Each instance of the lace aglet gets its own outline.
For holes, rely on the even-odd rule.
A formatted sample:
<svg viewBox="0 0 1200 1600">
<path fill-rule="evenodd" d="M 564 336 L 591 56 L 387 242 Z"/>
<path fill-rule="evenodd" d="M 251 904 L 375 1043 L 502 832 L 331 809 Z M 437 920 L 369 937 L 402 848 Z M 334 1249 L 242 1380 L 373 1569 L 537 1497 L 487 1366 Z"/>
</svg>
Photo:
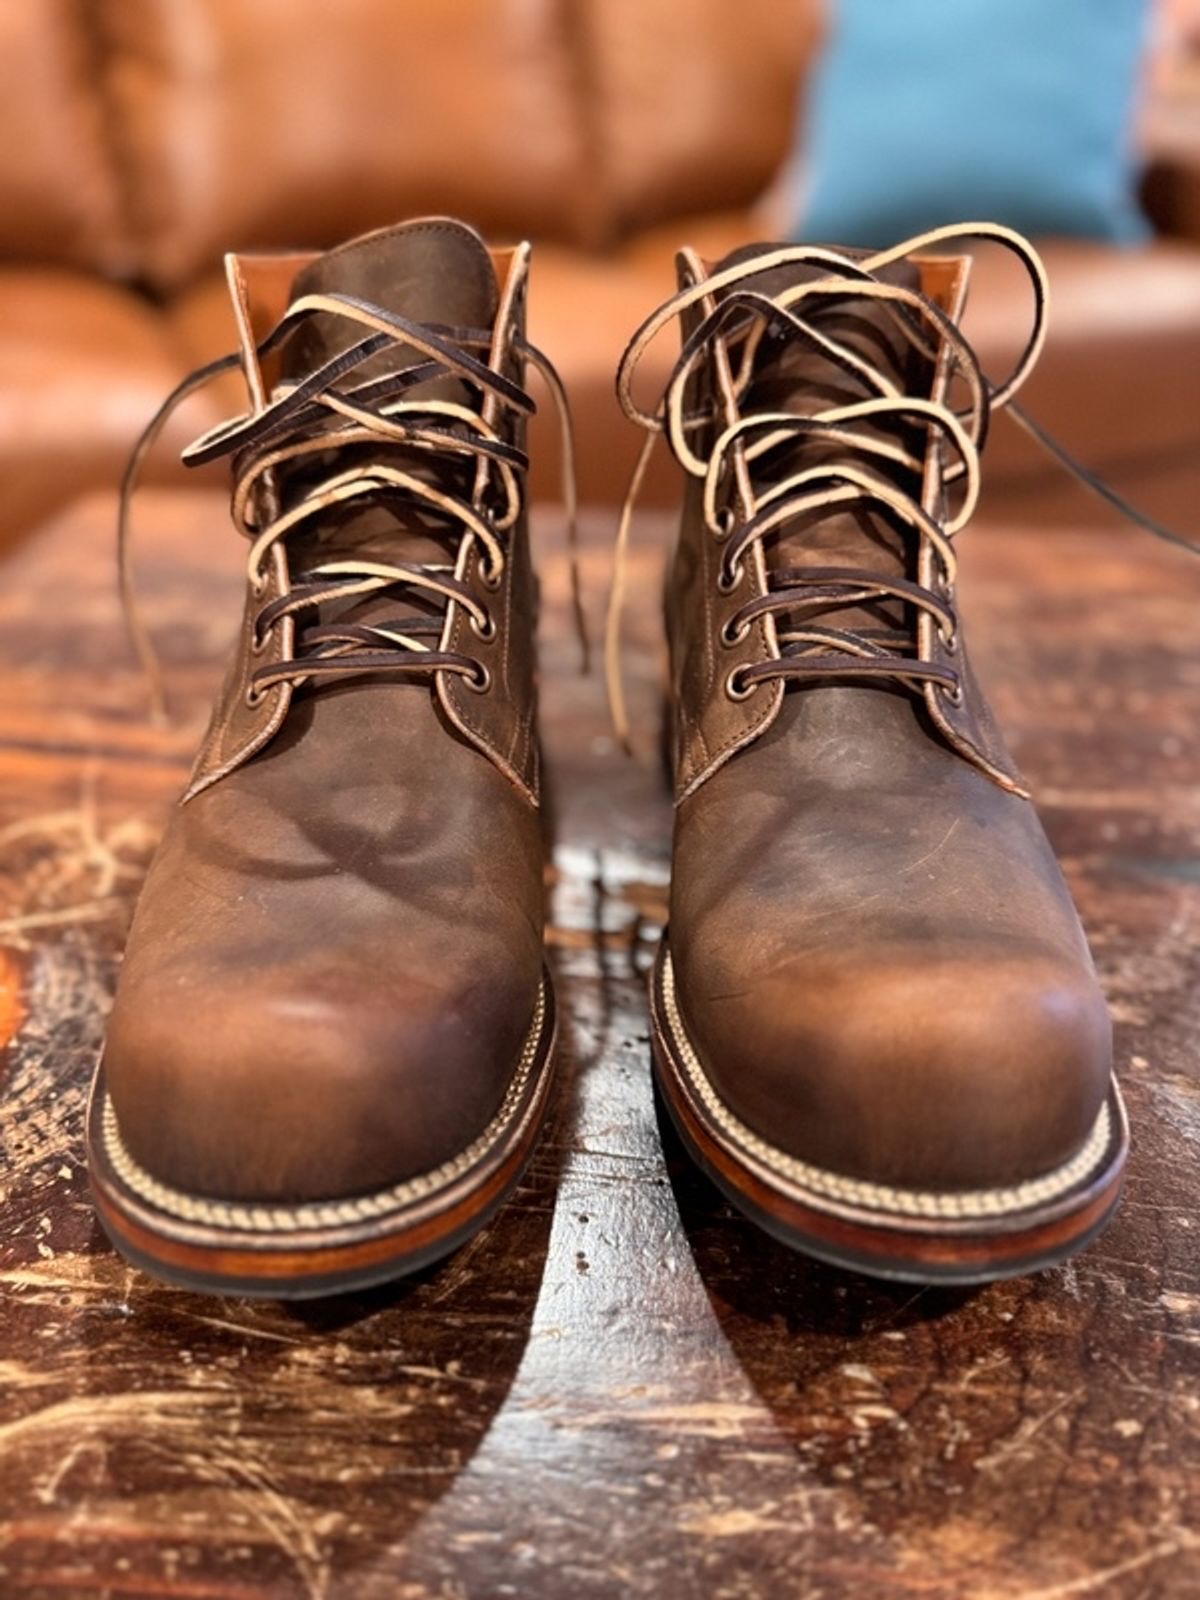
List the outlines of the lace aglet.
<svg viewBox="0 0 1200 1600">
<path fill-rule="evenodd" d="M 569 554 L 571 599 L 576 633 L 580 654 L 580 675 L 586 677 L 591 673 L 591 643 L 584 602 L 580 559 L 578 525 L 573 472 L 572 468 L 567 491 L 567 542 Z"/>
<path fill-rule="evenodd" d="M 157 654 L 138 618 L 130 627 L 130 635 L 144 683 L 146 696 L 146 714 L 152 725 L 160 728 L 170 725 L 170 716 L 163 675 Z"/>
<path fill-rule="evenodd" d="M 608 695 L 611 722 L 618 747 L 626 758 L 635 759 L 637 755 L 633 740 L 631 726 L 622 686 L 619 680 L 610 677 L 608 685 Z"/>
<path fill-rule="evenodd" d="M 577 638 L 579 647 L 580 677 L 590 677 L 592 659 L 591 642 L 581 597 L 576 590 L 573 602 L 574 606 Z"/>
<path fill-rule="evenodd" d="M 170 725 L 170 713 L 164 690 L 161 683 L 152 683 L 148 688 L 148 698 L 147 715 L 151 724 L 158 728 L 164 728 Z"/>
</svg>

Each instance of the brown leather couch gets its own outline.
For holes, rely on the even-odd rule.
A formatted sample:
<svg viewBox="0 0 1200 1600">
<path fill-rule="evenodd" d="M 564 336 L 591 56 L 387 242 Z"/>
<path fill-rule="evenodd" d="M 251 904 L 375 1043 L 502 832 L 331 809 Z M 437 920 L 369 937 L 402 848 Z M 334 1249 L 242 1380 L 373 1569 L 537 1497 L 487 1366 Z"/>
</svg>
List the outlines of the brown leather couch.
<svg viewBox="0 0 1200 1600">
<path fill-rule="evenodd" d="M 818 0 L 338 0 L 8 0 L 0 5 L 0 56 L 7 69 L 0 114 L 0 437 L 7 534 L 34 522 L 79 492 L 115 483 L 132 435 L 179 376 L 232 343 L 218 263 L 224 248 L 326 244 L 359 230 L 428 210 L 464 214 L 492 235 L 538 239 L 531 307 L 532 335 L 561 367 L 577 411 L 582 496 L 597 503 L 619 498 L 638 440 L 612 399 L 612 368 L 629 332 L 671 285 L 673 250 L 684 240 L 711 256 L 774 226 L 761 203 L 789 147 L 798 93 L 822 34 Z M 1093 245 L 1051 242 L 1045 247 L 1056 300 L 1049 351 L 1028 394 L 1030 408 L 1065 441 L 1159 513 L 1189 523 L 1200 482 L 1200 241 L 1168 235 L 1199 216 L 1197 172 L 1178 162 L 1151 177 L 1162 233 L 1149 248 L 1124 253 Z M 985 258 L 978 271 L 972 332 L 988 364 L 1019 343 L 1027 315 L 1017 274 Z M 1042 493 L 1053 472 L 1013 429 L 997 429 L 992 451 L 993 492 L 1038 513 L 1079 506 L 1070 488 Z M 186 407 L 157 457 L 150 479 L 180 481 L 177 446 L 240 399 L 228 387 Z M 555 492 L 554 429 L 542 427 L 534 492 Z M 663 462 L 647 490 L 651 500 L 670 482 Z"/>
</svg>

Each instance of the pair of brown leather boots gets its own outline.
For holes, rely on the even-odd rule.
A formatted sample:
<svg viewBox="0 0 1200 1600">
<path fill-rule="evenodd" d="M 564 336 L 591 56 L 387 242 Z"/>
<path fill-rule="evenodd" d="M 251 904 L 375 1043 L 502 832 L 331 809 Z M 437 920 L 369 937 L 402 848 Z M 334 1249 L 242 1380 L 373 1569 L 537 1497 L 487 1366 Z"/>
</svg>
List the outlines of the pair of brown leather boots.
<svg viewBox="0 0 1200 1600">
<path fill-rule="evenodd" d="M 524 338 L 529 247 L 490 252 L 468 226 L 433 218 L 376 233 L 316 258 L 229 259 L 249 410 L 191 447 L 189 459 L 232 458 L 234 521 L 250 542 L 243 626 L 210 729 L 139 900 L 88 1123 L 92 1182 L 102 1220 L 123 1253 L 160 1276 L 199 1288 L 299 1297 L 370 1284 L 437 1258 L 481 1226 L 516 1183 L 545 1118 L 552 1078 L 556 1003 L 543 960 L 543 856 L 535 702 L 535 604 L 523 495 L 528 365 L 551 368 Z M 959 330 L 968 263 L 927 238 L 876 256 L 798 246 L 747 246 L 716 266 L 681 252 L 678 293 L 637 331 L 617 378 L 626 412 L 668 441 L 684 472 L 683 513 L 665 587 L 676 817 L 669 925 L 652 976 L 657 1083 L 690 1151 L 733 1200 L 766 1229 L 819 1257 L 901 1279 L 975 1281 L 1051 1263 L 1087 1241 L 1114 1207 L 1127 1144 L 1105 1005 L 1060 871 L 969 668 L 956 604 L 954 535 L 972 513 L 989 413 L 1012 395 L 1040 346 L 1045 289 L 1037 259 L 1018 237 L 986 229 L 1027 263 L 1035 289 L 1035 333 L 1011 378 L 991 388 Z M 634 367 L 652 338 L 678 321 L 682 349 L 659 408 L 648 414 L 633 396 Z"/>
</svg>

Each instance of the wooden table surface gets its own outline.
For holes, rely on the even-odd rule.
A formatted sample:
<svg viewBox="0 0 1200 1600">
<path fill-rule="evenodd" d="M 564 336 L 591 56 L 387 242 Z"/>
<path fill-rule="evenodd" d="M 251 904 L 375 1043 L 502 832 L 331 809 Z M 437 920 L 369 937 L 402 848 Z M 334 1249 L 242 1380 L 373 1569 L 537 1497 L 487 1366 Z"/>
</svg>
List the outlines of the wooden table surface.
<svg viewBox="0 0 1200 1600">
<path fill-rule="evenodd" d="M 0 1595 L 334 1600 L 672 1596 L 949 1600 L 1168 1600 L 1200 1593 L 1200 565 L 1123 526 L 1038 533 L 979 527 L 964 536 L 964 599 L 977 657 L 1076 892 L 1111 1003 L 1135 1143 L 1124 1205 L 1102 1242 L 1064 1269 L 967 1293 L 889 1287 L 806 1262 L 736 1218 L 683 1159 L 657 1114 L 650 1084 L 643 976 L 663 912 L 670 818 L 656 763 L 656 591 L 662 524 L 642 523 L 634 571 L 628 671 L 644 754 L 631 763 L 614 752 L 598 678 L 579 678 L 565 621 L 565 566 L 552 515 L 542 518 L 544 731 L 558 814 L 550 939 L 564 1009 L 562 1089 L 549 1133 L 519 1194 L 487 1231 L 440 1267 L 398 1288 L 305 1308 L 201 1298 L 154 1284 L 117 1259 L 92 1218 L 81 1161 L 83 1101 L 138 879 L 197 740 L 236 604 L 239 548 L 214 497 L 147 495 L 138 511 L 147 604 L 168 658 L 175 720 L 150 726 L 113 601 L 110 504 L 86 502 L 0 559 L 0 994 L 10 1049 L 0 1115 Z M 595 615 L 607 574 L 609 518 L 587 525 L 586 573 Z"/>
</svg>

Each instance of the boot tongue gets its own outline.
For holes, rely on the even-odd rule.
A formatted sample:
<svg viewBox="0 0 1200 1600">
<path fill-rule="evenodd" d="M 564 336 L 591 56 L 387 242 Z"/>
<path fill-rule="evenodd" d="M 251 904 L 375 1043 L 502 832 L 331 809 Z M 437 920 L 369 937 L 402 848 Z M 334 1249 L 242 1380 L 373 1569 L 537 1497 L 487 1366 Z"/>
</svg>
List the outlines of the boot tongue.
<svg viewBox="0 0 1200 1600">
<path fill-rule="evenodd" d="M 309 294 L 341 294 L 356 297 L 411 321 L 455 328 L 491 329 L 498 305 L 498 286 L 490 258 L 481 237 L 468 226 L 445 218 L 406 224 L 372 233 L 317 258 L 297 274 L 292 287 L 292 299 Z M 320 312 L 307 320 L 289 343 L 283 363 L 284 378 L 299 380 L 370 332 L 346 318 Z M 412 346 L 396 345 L 363 363 L 346 380 L 351 386 L 409 365 L 422 357 Z M 412 394 L 472 402 L 467 387 L 454 378 L 440 377 L 414 387 Z"/>
<path fill-rule="evenodd" d="M 491 330 L 500 296 L 494 269 L 483 241 L 473 229 L 446 218 L 407 223 L 368 235 L 318 257 L 298 273 L 292 285 L 292 300 L 307 294 L 351 295 L 410 321 L 456 329 Z M 377 504 L 364 499 L 309 522 L 289 539 L 289 555 L 294 575 L 323 562 L 354 556 L 381 561 L 452 563 L 458 535 L 414 502 Z M 362 325 L 331 313 L 316 313 L 304 322 L 285 348 L 282 370 L 284 380 L 299 381 L 371 332 Z M 386 460 L 404 470 L 454 488 L 453 473 L 465 484 L 471 468 L 446 456 L 382 442 L 362 447 L 375 460 Z M 401 343 L 389 346 L 339 380 L 350 389 L 426 359 L 415 347 Z M 479 391 L 451 375 L 438 375 L 415 385 L 402 396 L 407 401 L 433 399 L 479 408 Z M 284 479 L 285 498 L 297 497 L 314 479 L 352 463 L 348 451 L 321 455 Z M 354 608 L 354 620 L 364 621 L 387 609 L 383 601 Z M 486 360 L 486 350 L 471 350 L 479 359 Z"/>
<path fill-rule="evenodd" d="M 914 576 L 915 537 L 894 525 L 866 501 L 850 509 L 809 514 L 786 525 L 763 546 L 768 571 L 801 566 L 851 567 L 888 576 Z M 774 410 L 806 416 L 873 397 L 877 392 L 784 326 L 764 336 L 756 353 L 751 381 L 741 403 L 742 415 Z M 808 297 L 793 309 L 814 328 L 864 360 L 906 394 L 927 394 L 932 376 L 929 363 L 917 354 L 897 325 L 894 310 L 881 301 L 853 294 L 853 280 L 847 280 L 847 297 Z M 847 444 L 807 441 L 774 453 L 771 473 L 777 480 L 830 460 L 852 461 L 876 475 L 893 478 L 910 495 L 920 491 L 913 475 Z M 826 616 L 811 608 L 795 618 L 777 617 L 781 631 L 804 622 L 848 628 L 904 627 L 904 606 L 898 602 L 877 602 L 867 607 L 833 609 Z M 738 286 L 772 297 L 801 282 L 822 280 L 830 275 L 819 266 L 786 265 L 754 275 Z M 915 265 L 901 260 L 875 274 L 882 281 L 919 291 L 921 278 Z M 858 420 L 854 430 L 898 442 L 898 430 Z M 770 247 L 749 245 L 726 258 L 721 268 L 748 260 Z"/>
</svg>

